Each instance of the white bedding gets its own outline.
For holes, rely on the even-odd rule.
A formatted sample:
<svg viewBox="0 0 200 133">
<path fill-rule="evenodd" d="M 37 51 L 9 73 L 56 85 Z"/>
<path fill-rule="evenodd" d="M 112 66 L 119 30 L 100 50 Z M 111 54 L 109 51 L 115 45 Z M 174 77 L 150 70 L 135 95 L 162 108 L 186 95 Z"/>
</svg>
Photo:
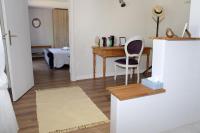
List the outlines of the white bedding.
<svg viewBox="0 0 200 133">
<path fill-rule="evenodd" d="M 54 60 L 54 68 L 60 68 L 67 64 L 68 66 L 70 63 L 70 49 L 68 48 L 50 48 L 48 49 L 52 54 L 53 52 Z M 46 50 L 44 52 L 45 54 L 45 58 L 48 64 L 49 64 L 49 58 L 47 54 L 48 54 L 48 51 Z"/>
</svg>

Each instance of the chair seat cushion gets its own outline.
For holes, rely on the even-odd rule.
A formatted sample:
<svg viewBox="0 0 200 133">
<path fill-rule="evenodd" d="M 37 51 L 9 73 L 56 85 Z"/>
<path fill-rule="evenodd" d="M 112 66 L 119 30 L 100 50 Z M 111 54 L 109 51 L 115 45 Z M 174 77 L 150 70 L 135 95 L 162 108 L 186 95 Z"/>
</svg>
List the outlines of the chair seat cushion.
<svg viewBox="0 0 200 133">
<path fill-rule="evenodd" d="M 138 61 L 137 60 L 133 58 L 129 58 L 129 65 L 138 65 Z M 126 58 L 121 58 L 123 59 L 119 59 L 114 62 L 124 65 L 126 65 Z"/>
</svg>

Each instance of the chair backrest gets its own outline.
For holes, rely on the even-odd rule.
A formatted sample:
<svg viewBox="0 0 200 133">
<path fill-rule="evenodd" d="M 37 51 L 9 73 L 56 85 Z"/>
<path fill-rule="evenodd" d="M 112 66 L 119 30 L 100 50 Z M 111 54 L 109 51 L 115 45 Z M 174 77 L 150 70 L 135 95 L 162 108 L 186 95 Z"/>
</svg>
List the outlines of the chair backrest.
<svg viewBox="0 0 200 133">
<path fill-rule="evenodd" d="M 143 37 L 138 36 L 134 36 L 136 37 L 131 38 L 126 42 L 125 47 L 124 46 L 125 52 L 127 57 L 139 57 L 137 58 L 139 62 L 140 58 L 140 55 L 141 57 L 144 47 L 144 42 L 142 38 Z"/>
</svg>

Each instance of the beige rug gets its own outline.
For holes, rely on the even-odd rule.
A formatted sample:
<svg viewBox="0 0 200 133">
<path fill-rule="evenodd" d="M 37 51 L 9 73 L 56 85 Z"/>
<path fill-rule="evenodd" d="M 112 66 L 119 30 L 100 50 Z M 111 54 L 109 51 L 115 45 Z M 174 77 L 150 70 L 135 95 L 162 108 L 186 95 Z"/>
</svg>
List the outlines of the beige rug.
<svg viewBox="0 0 200 133">
<path fill-rule="evenodd" d="M 42 133 L 64 133 L 76 130 L 95 126 L 109 122 L 108 118 L 104 115 L 90 99 L 83 91 L 80 87 L 70 87 L 66 88 L 52 89 L 46 90 L 42 90 L 36 91 L 36 95 L 37 115 L 39 127 L 39 132 Z"/>
</svg>

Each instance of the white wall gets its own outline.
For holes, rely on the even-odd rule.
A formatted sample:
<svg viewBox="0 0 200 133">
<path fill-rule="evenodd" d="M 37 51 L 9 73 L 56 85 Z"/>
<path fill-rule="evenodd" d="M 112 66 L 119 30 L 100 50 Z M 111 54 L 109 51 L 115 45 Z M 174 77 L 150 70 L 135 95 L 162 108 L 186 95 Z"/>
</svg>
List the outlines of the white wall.
<svg viewBox="0 0 200 133">
<path fill-rule="evenodd" d="M 35 45 L 35 44 L 42 45 L 53 45 L 53 28 L 52 13 L 52 9 L 45 8 L 41 8 L 29 7 L 29 11 L 30 25 L 30 31 L 31 39 L 31 43 Z M 41 26 L 39 28 L 35 28 L 32 26 L 32 22 L 33 18 L 39 18 L 41 21 Z"/>
<path fill-rule="evenodd" d="M 135 35 L 140 35 L 146 38 L 146 46 L 152 46 L 152 41 L 147 38 L 155 35 L 155 24 L 151 17 L 152 7 L 157 3 L 162 5 L 166 10 L 166 18 L 162 24 L 160 32 L 163 33 L 168 26 L 174 29 L 176 33 L 181 33 L 184 25 L 188 20 L 189 8 L 189 4 L 185 4 L 185 0 L 167 0 L 169 1 L 163 0 L 125 0 L 127 4 L 127 7 L 123 8 L 120 7 L 118 0 L 73 0 L 73 5 L 72 9 L 74 17 L 73 20 L 74 21 L 73 26 L 74 35 L 73 44 L 74 51 L 73 58 L 75 65 L 73 68 L 73 74 L 75 79 L 92 78 L 92 50 L 91 48 L 94 43 L 94 38 L 98 35 L 103 36 L 107 36 L 113 34 L 116 36 L 122 36 L 131 37 Z M 107 75 L 113 75 L 113 59 L 109 59 L 107 63 Z M 97 60 L 97 71 L 99 76 L 102 75 L 102 61 L 99 57 Z M 143 60 L 141 69 L 144 70 L 145 68 L 145 60 Z"/>
<path fill-rule="evenodd" d="M 199 37 L 200 35 L 200 14 L 199 16 L 200 9 L 199 4 L 200 6 L 200 1 L 198 0 L 192 0 L 191 3 L 190 18 L 190 31 L 192 35 L 192 36 L 197 37 Z"/>
<path fill-rule="evenodd" d="M 160 36 L 165 36 L 165 32 L 167 28 L 172 28 L 176 35 L 181 36 L 182 34 L 183 29 L 186 22 L 189 22 L 190 8 L 190 0 L 148 0 L 147 7 L 146 7 L 148 11 L 147 12 L 147 30 L 144 32 L 148 33 L 146 35 L 147 39 L 148 37 L 154 35 L 155 37 L 156 29 L 156 25 L 152 18 L 151 13 L 152 7 L 153 7 L 158 4 L 164 7 L 165 11 L 165 18 L 160 24 L 160 31 L 159 29 Z M 148 39 L 148 43 L 152 44 L 152 40 Z"/>
<path fill-rule="evenodd" d="M 196 62 L 200 57 L 200 41 L 198 40 L 194 41 L 190 40 L 184 41 L 171 41 L 155 40 L 153 46 L 154 44 L 153 66 L 152 77 L 164 83 L 163 88 L 167 91 L 164 93 L 155 95 L 120 101 L 113 96 L 111 98 L 111 133 L 160 133 L 167 130 L 176 128 L 184 125 L 189 124 L 200 121 L 200 108 L 199 95 L 200 91 L 199 87 L 200 71 L 200 62 Z M 192 130 L 190 131 L 184 131 L 190 133 L 194 133 Z"/>
</svg>

